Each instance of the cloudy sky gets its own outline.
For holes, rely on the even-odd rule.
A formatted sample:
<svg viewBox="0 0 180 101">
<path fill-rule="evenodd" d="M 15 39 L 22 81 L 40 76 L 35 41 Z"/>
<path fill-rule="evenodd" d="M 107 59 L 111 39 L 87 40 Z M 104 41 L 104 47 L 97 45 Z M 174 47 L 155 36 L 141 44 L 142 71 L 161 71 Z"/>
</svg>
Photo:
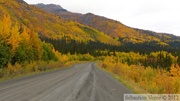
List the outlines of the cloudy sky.
<svg viewBox="0 0 180 101">
<path fill-rule="evenodd" d="M 30 4 L 35 4 L 40 3 L 51 4 L 49 3 L 57 4 L 61 5 L 64 8 L 72 12 L 76 12 L 85 14 L 90 12 L 95 14 L 98 15 L 104 16 L 112 19 L 117 20 L 128 26 L 134 27 L 137 28 L 150 30 L 158 32 L 163 32 L 173 34 L 180 36 L 180 9 L 179 0 L 23 0 Z"/>
</svg>

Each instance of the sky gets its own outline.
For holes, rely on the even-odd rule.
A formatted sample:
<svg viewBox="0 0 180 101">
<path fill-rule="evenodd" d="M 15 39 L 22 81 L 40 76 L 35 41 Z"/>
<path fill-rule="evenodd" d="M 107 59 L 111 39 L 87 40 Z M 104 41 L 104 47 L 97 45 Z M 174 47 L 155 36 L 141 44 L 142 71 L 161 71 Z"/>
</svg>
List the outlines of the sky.
<svg viewBox="0 0 180 101">
<path fill-rule="evenodd" d="M 84 14 L 88 13 L 92 13 L 112 19 L 117 20 L 126 25 L 131 27 L 149 30 L 157 32 L 160 32 L 172 34 L 180 36 L 180 11 L 179 0 L 23 0 L 25 1 L 29 4 L 35 4 L 39 3 L 50 4 L 57 4 L 62 6 L 63 8 L 68 10 L 68 11 L 80 13 Z"/>
</svg>

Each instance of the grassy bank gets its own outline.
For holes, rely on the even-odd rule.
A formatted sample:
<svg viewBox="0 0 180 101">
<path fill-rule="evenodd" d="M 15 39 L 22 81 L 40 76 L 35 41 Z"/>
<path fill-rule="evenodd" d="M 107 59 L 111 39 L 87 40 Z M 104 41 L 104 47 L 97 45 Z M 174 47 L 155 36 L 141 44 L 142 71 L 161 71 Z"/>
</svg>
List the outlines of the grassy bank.
<svg viewBox="0 0 180 101">
<path fill-rule="evenodd" d="M 22 64 L 16 64 L 12 66 L 13 65 L 8 64 L 8 67 L 6 68 L 1 68 L 0 71 L 0 82 L 2 82 L 8 80 L 20 78 L 33 75 L 39 74 L 47 72 L 49 72 L 65 68 L 67 68 L 76 63 L 78 63 L 81 61 L 71 61 L 64 63 L 57 62 L 53 61 L 46 62 L 42 61 L 37 61 L 39 62 L 33 62 L 29 64 L 25 64 L 21 65 Z"/>
<path fill-rule="evenodd" d="M 141 94 L 139 93 L 144 93 L 144 94 L 148 93 L 148 92 L 140 87 L 140 86 L 129 80 L 124 78 L 125 77 L 116 74 L 112 72 L 107 70 L 108 69 L 102 68 L 102 62 L 99 61 L 98 63 L 98 67 L 102 70 L 103 70 L 109 73 L 116 79 L 122 83 L 134 93 Z"/>
<path fill-rule="evenodd" d="M 179 65 L 172 65 L 170 69 L 170 71 L 168 71 L 161 69 L 154 69 L 150 67 L 146 67 L 139 65 L 129 65 L 125 63 L 116 62 L 115 59 L 113 62 L 113 57 L 106 57 L 103 61 L 99 63 L 99 66 L 105 70 L 113 74 L 115 78 L 122 82 L 134 92 L 137 93 L 142 93 L 163 94 L 179 94 L 180 92 L 180 70 L 178 66 Z"/>
</svg>

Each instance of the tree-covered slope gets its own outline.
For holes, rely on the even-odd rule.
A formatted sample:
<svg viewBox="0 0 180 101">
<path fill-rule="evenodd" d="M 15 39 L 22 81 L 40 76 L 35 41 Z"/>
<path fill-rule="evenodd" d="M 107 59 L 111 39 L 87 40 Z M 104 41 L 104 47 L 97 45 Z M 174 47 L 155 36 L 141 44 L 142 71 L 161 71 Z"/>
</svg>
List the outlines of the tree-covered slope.
<svg viewBox="0 0 180 101">
<path fill-rule="evenodd" d="M 121 41 L 126 42 L 141 43 L 146 42 L 155 41 L 160 44 L 168 44 L 168 42 L 177 41 L 179 41 L 180 39 L 180 37 L 175 36 L 171 34 L 157 33 L 152 31 L 137 29 L 129 27 L 125 25 L 118 21 L 106 18 L 106 17 L 96 15 L 91 13 L 83 14 L 73 13 L 66 10 L 62 11 L 64 9 L 63 7 L 62 10 L 56 10 L 61 8 L 52 8 L 53 4 L 49 5 L 40 4 L 44 6 L 42 7 L 37 4 L 36 6 L 53 13 L 62 17 L 66 19 L 68 19 L 76 21 L 82 24 L 87 25 L 100 31 L 103 32 L 108 35 L 112 37 L 117 39 L 118 37 Z M 56 6 L 58 5 L 53 5 Z M 46 9 L 49 8 L 48 10 Z"/>
<path fill-rule="evenodd" d="M 117 47 L 116 46 L 116 51 L 127 51 L 127 52 L 131 51 L 147 53 L 154 51 L 166 50 L 167 51 L 171 52 L 175 52 L 179 51 L 180 43 L 180 37 L 178 36 L 172 35 L 174 34 L 159 33 L 151 31 L 134 28 L 129 27 L 125 25 L 118 21 L 106 18 L 106 17 L 96 15 L 91 13 L 85 14 L 73 13 L 66 10 L 60 6 L 58 7 L 55 5 L 57 8 L 53 7 L 55 8 L 52 8 L 53 4 L 49 5 L 42 4 L 38 4 L 34 6 L 36 6 L 47 11 L 57 15 L 65 19 L 75 21 L 93 28 L 97 29 L 97 30 L 102 32 L 116 40 L 118 40 L 121 44 L 121 46 Z"/>
<path fill-rule="evenodd" d="M 83 41 L 98 41 L 107 44 L 114 44 L 112 45 L 119 44 L 119 43 L 112 38 L 103 33 L 96 30 L 87 26 L 82 25 L 78 23 L 72 21 L 66 20 L 60 17 L 53 14 L 49 13 L 34 6 L 31 6 L 26 3 L 22 0 L 9 0 L 5 1 L 1 1 L 0 6 L 1 13 L 1 17 L 8 14 L 11 18 L 12 20 L 20 23 L 26 26 L 30 29 L 36 31 L 40 36 L 42 38 L 59 39 L 63 38 L 70 39 L 78 40 Z"/>
</svg>

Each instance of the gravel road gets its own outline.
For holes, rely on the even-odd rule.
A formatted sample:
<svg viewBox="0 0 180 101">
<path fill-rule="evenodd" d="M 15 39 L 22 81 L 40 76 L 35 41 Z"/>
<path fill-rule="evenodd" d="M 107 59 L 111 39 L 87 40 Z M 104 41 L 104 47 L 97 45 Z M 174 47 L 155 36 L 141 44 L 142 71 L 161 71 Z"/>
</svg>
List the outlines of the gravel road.
<svg viewBox="0 0 180 101">
<path fill-rule="evenodd" d="M 128 89 L 121 83 L 115 79 L 108 73 L 104 71 L 97 68 L 94 62 L 92 62 L 90 63 L 77 64 L 69 68 L 64 69 L 46 73 L 41 74 L 14 80 L 3 82 L 0 83 L 0 101 L 123 101 L 123 94 L 127 94 L 132 92 Z"/>
</svg>

